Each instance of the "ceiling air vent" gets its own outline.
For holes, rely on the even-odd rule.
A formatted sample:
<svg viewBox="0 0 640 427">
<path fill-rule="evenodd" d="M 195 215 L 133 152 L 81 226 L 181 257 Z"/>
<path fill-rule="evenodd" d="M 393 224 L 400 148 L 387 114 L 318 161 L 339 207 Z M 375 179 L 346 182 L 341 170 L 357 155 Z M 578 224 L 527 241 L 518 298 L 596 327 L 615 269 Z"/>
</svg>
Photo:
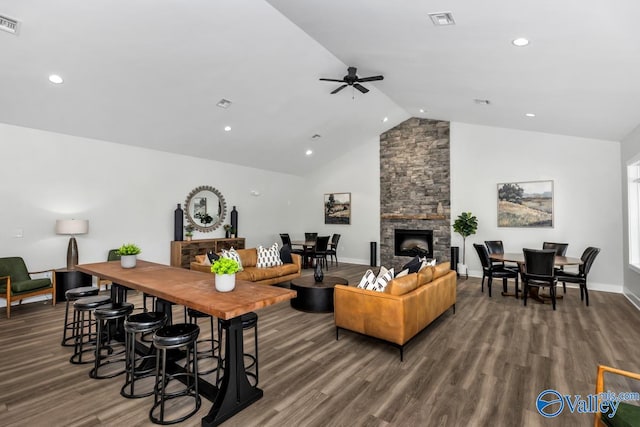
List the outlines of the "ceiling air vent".
<svg viewBox="0 0 640 427">
<path fill-rule="evenodd" d="M 226 99 L 221 99 L 216 105 L 221 108 L 226 109 L 230 106 L 231 106 L 232 102 Z"/>
<path fill-rule="evenodd" d="M 490 100 L 486 99 L 475 99 L 473 100 L 475 104 L 484 105 L 488 105 L 490 104 Z"/>
<path fill-rule="evenodd" d="M 18 34 L 19 25 L 19 21 L 16 20 L 5 16 L 0 15 L 0 30 L 2 30 L 13 34 L 16 35 Z"/>
<path fill-rule="evenodd" d="M 451 12 L 436 12 L 434 13 L 430 13 L 428 14 L 434 25 L 439 26 L 454 25 L 455 23 L 453 16 Z"/>
</svg>

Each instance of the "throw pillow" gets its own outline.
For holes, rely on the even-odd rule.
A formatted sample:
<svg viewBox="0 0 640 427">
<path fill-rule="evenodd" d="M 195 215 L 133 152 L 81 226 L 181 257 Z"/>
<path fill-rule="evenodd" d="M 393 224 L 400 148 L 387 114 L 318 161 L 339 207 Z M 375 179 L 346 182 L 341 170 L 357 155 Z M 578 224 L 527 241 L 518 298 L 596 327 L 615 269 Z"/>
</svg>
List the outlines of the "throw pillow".
<svg viewBox="0 0 640 427">
<path fill-rule="evenodd" d="M 366 271 L 357 287 L 362 289 L 373 290 L 375 286 L 376 282 L 376 276 L 371 269 L 370 269 Z"/>
<path fill-rule="evenodd" d="M 376 280 L 375 286 L 375 290 L 379 292 L 384 292 L 387 285 L 394 277 L 394 268 L 388 269 L 382 266 Z"/>
<path fill-rule="evenodd" d="M 239 270 L 237 271 L 243 271 L 243 268 L 240 256 L 237 252 L 232 246 L 228 251 L 224 249 L 222 251 L 221 257 L 227 258 L 235 260 L 238 264 Z"/>
<path fill-rule="evenodd" d="M 408 269 L 410 273 L 414 273 L 418 272 L 421 267 L 422 261 L 420 257 L 419 256 L 415 256 L 415 257 L 402 267 L 402 270 Z"/>
<path fill-rule="evenodd" d="M 293 260 L 291 254 L 291 250 L 290 245 L 287 244 L 283 245 L 280 251 L 280 258 L 283 263 L 293 263 Z"/>
<path fill-rule="evenodd" d="M 205 265 L 211 266 L 211 262 L 208 256 L 205 255 L 203 258 L 202 264 Z"/>
<path fill-rule="evenodd" d="M 270 248 L 265 248 L 261 246 L 258 246 L 257 251 L 257 259 L 256 268 L 266 268 L 276 266 L 284 264 L 283 263 L 280 257 L 280 253 L 278 249 L 278 244 L 274 243 Z"/>
<path fill-rule="evenodd" d="M 400 278 L 408 275 L 409 273 L 409 269 L 405 269 L 400 272 L 401 273 L 396 274 L 394 278 Z"/>
<path fill-rule="evenodd" d="M 215 253 L 216 252 L 211 251 L 207 253 L 207 256 L 210 262 L 211 263 L 212 263 L 220 258 L 220 256 Z"/>
</svg>

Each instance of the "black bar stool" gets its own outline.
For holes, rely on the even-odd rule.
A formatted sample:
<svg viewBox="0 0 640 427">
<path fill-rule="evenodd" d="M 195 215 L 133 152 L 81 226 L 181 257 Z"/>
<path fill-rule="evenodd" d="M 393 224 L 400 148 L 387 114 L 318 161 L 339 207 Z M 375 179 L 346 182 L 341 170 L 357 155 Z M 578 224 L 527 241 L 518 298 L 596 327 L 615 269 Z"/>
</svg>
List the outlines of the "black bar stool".
<svg viewBox="0 0 640 427">
<path fill-rule="evenodd" d="M 198 340 L 198 345 L 199 349 L 197 353 L 200 368 L 199 375 L 206 375 L 218 370 L 218 365 L 219 341 L 215 339 L 215 331 L 213 323 L 213 316 L 190 308 L 185 308 L 187 313 L 189 323 L 197 324 L 199 319 L 209 318 L 211 337 Z M 215 362 L 212 367 L 204 367 L 202 361 L 209 359 Z M 203 344 L 207 343 L 207 347 L 203 348 Z M 206 348 L 209 346 L 210 344 L 210 348 Z"/>
<path fill-rule="evenodd" d="M 110 296 L 104 295 L 97 295 L 78 299 L 73 303 L 74 311 L 74 316 L 76 320 L 73 334 L 75 338 L 74 343 L 74 352 L 70 358 L 70 363 L 77 364 L 84 364 L 93 362 L 93 359 L 83 360 L 83 354 L 88 352 L 95 353 L 95 347 L 91 344 L 95 344 L 95 340 L 96 332 L 92 331 L 94 323 L 92 313 L 97 307 L 111 302 Z"/>
<path fill-rule="evenodd" d="M 165 325 L 168 316 L 163 312 L 146 312 L 128 316 L 124 323 L 126 352 L 126 366 L 125 364 L 126 374 L 125 382 L 119 394 L 127 398 L 139 398 L 149 396 L 154 393 L 153 383 L 148 391 L 135 393 L 135 387 L 136 380 L 152 376 L 156 358 L 155 349 L 151 347 L 149 353 L 143 356 L 138 356 L 136 350 L 136 334 L 141 335 L 154 332 Z M 150 363 L 153 358 L 154 364 Z"/>
<path fill-rule="evenodd" d="M 63 331 L 63 337 L 61 343 L 62 346 L 74 346 L 74 341 L 75 337 L 73 333 L 77 319 L 76 310 L 73 311 L 73 318 L 71 322 L 69 320 L 69 311 L 70 303 L 84 297 L 93 296 L 98 295 L 99 291 L 98 287 L 85 286 L 87 287 L 81 287 L 69 289 L 65 293 L 66 302 L 64 326 Z M 67 331 L 71 330 L 71 334 L 67 337 Z"/>
<path fill-rule="evenodd" d="M 154 399 L 154 403 L 149 413 L 150 420 L 154 423 L 166 425 L 182 422 L 197 412 L 202 404 L 198 389 L 197 340 L 200 330 L 197 324 L 182 323 L 162 327 L 153 334 L 153 343 L 157 349 L 156 366 L 156 377 Z M 186 414 L 170 420 L 165 420 L 165 404 L 167 400 L 183 397 L 190 397 L 194 398 L 194 407 Z M 186 346 L 186 360 L 184 368 L 173 374 L 167 373 L 167 350 L 176 349 Z M 166 391 L 173 379 L 179 380 L 186 386 L 180 390 L 174 391 Z M 181 404 L 172 405 L 172 409 L 185 411 L 185 405 Z M 159 414 L 155 414 L 159 407 Z"/>
<path fill-rule="evenodd" d="M 101 379 L 112 378 L 125 372 L 124 365 L 121 369 L 109 370 L 105 373 L 100 373 L 101 369 L 118 362 L 126 362 L 124 357 L 125 351 L 124 347 L 120 352 L 114 352 L 112 344 L 112 331 L 116 331 L 119 321 L 124 321 L 126 317 L 133 311 L 135 305 L 125 302 L 120 303 L 110 303 L 99 306 L 94 310 L 94 315 L 97 325 L 97 330 L 94 363 L 94 367 L 89 374 L 90 378 Z M 107 350 L 107 354 L 103 356 L 103 350 Z"/>
<path fill-rule="evenodd" d="M 258 384 L 258 332 L 257 327 L 258 317 L 255 312 L 250 312 L 241 316 L 241 319 L 243 331 L 253 328 L 254 330 L 254 354 L 243 353 L 243 360 L 249 359 L 249 364 L 245 364 L 246 375 L 252 378 L 255 382 L 252 386 L 256 387 Z M 223 330 L 228 330 L 230 324 L 230 320 L 219 319 L 218 326 L 218 335 L 220 342 L 223 342 Z M 225 361 L 222 357 L 222 352 L 218 351 L 218 368 L 216 378 L 216 385 L 218 386 L 222 378 L 220 373 L 224 370 L 224 365 Z M 249 370 L 254 368 L 253 373 Z"/>
</svg>

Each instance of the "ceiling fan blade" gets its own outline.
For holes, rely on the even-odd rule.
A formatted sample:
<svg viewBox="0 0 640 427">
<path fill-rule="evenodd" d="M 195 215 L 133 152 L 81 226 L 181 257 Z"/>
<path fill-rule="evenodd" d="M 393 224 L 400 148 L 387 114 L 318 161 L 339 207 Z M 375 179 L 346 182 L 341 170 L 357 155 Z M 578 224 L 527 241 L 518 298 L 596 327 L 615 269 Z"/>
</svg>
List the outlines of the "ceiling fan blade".
<svg viewBox="0 0 640 427">
<path fill-rule="evenodd" d="M 368 82 L 382 80 L 385 78 L 381 75 L 377 75 L 379 76 L 373 76 L 369 77 L 361 78 L 358 79 L 359 82 Z"/>
<path fill-rule="evenodd" d="M 334 94 L 340 91 L 349 85 L 346 84 L 344 84 L 342 85 L 336 89 L 331 92 L 331 94 Z"/>
<path fill-rule="evenodd" d="M 348 67 L 348 75 L 346 75 L 350 78 L 357 78 L 356 74 L 357 68 L 355 67 Z"/>
<path fill-rule="evenodd" d="M 341 83 L 344 82 L 343 80 L 335 79 L 320 78 L 319 80 L 322 81 L 339 82 Z"/>
<path fill-rule="evenodd" d="M 355 83 L 353 86 L 357 89 L 364 94 L 365 93 L 369 92 L 370 91 L 363 86 L 358 83 Z"/>
</svg>

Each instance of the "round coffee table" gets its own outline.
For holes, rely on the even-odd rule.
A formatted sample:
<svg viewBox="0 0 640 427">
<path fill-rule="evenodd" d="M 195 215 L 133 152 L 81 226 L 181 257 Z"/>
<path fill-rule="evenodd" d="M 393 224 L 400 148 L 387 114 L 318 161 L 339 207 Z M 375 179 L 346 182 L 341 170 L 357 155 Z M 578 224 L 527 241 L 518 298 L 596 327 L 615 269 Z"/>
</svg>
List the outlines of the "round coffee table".
<svg viewBox="0 0 640 427">
<path fill-rule="evenodd" d="M 297 297 L 291 300 L 291 307 L 301 311 L 312 312 L 334 312 L 334 303 L 333 299 L 334 293 L 334 286 L 337 284 L 348 285 L 348 280 L 340 277 L 332 276 L 324 276 L 323 282 L 316 282 L 313 276 L 304 276 L 291 280 L 291 290 L 297 291 Z"/>
</svg>

